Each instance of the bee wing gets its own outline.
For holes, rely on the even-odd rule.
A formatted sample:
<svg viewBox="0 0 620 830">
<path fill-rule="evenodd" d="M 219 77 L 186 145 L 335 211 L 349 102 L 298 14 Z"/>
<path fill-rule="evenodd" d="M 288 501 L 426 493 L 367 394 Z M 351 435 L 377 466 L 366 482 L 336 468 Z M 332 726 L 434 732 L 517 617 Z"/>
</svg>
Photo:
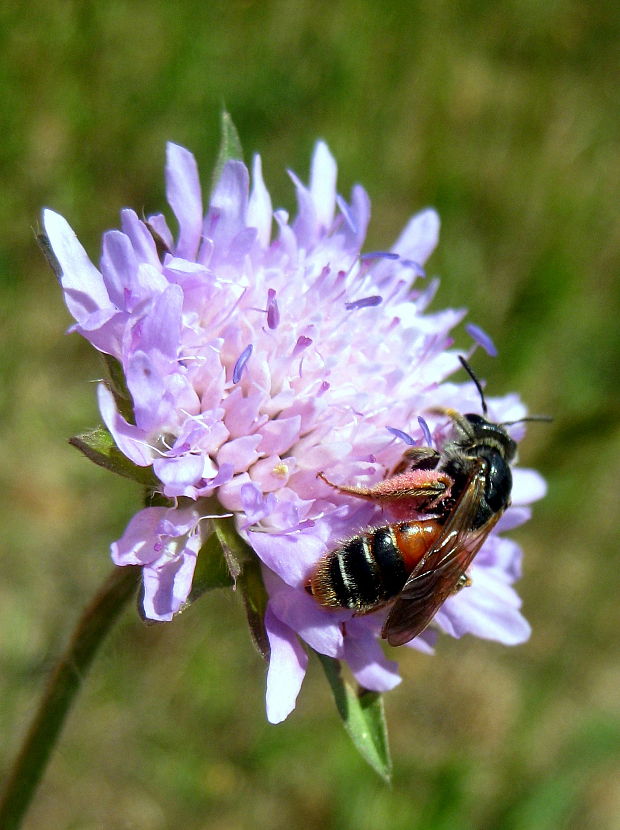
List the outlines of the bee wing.
<svg viewBox="0 0 620 830">
<path fill-rule="evenodd" d="M 486 474 L 480 466 L 472 475 L 456 506 L 438 538 L 411 573 L 390 611 L 383 627 L 382 635 L 393 646 L 404 644 L 422 632 L 431 621 L 445 600 L 454 592 L 460 577 L 464 574 L 502 513 L 497 513 L 482 526 L 474 530 L 471 529 L 484 489 Z"/>
</svg>

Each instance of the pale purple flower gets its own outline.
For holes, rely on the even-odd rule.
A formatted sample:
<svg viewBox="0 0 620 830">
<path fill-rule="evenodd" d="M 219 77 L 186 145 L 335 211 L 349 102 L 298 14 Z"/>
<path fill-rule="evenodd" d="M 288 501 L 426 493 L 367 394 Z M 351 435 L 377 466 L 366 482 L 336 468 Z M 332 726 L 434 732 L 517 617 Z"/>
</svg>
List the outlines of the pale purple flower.
<svg viewBox="0 0 620 830">
<path fill-rule="evenodd" d="M 143 612 L 153 620 L 168 620 L 183 607 L 190 591 L 197 554 L 213 526 L 213 498 L 235 517 L 237 529 L 261 560 L 269 602 L 264 622 L 271 649 L 267 686 L 267 713 L 272 723 L 284 719 L 292 710 L 306 670 L 306 644 L 326 655 L 345 660 L 361 686 L 383 692 L 400 682 L 395 663 L 386 657 L 378 637 L 385 611 L 353 618 L 350 611 L 322 609 L 303 587 L 318 559 L 343 539 L 382 519 L 380 510 L 371 503 L 343 495 L 316 478 L 321 470 L 332 480 L 367 485 L 381 480 L 393 469 L 410 443 L 442 445 L 448 436 L 445 420 L 428 412 L 429 407 L 449 406 L 462 411 L 480 411 L 480 402 L 473 384 L 445 382 L 459 365 L 450 334 L 465 312 L 451 309 L 426 313 L 439 283 L 425 280 L 423 266 L 438 242 L 438 215 L 430 208 L 414 216 L 390 250 L 361 254 L 370 212 L 366 191 L 355 185 L 348 203 L 336 194 L 336 164 L 324 142 L 317 143 L 308 187 L 292 174 L 299 208 L 293 221 L 284 210 L 274 210 L 262 177 L 260 157 L 254 157 L 252 176 L 239 160 L 226 163 L 204 214 L 196 161 L 185 148 L 168 144 L 166 173 L 167 195 L 179 227 L 176 239 L 161 214 L 142 221 L 132 209 L 121 211 L 121 229 L 105 233 L 99 270 L 93 265 L 64 218 L 47 209 L 44 226 L 61 270 L 64 295 L 78 332 L 121 364 L 133 402 L 134 424 L 124 418 L 106 384 L 99 387 L 100 414 L 121 451 L 138 466 L 151 466 L 163 493 L 180 507 L 148 507 L 133 517 L 124 535 L 111 547 L 115 563 L 143 565 Z M 469 633 L 514 645 L 530 635 L 512 584 L 519 576 L 521 550 L 493 532 L 473 564 L 473 586 L 448 600 L 436 617 L 436 624 L 409 645 L 431 652 L 439 628 L 456 637 Z M 544 494 L 544 484 L 535 472 L 515 469 L 513 504 L 500 522 L 504 529 L 528 519 L 526 504 Z M 491 419 L 513 421 L 526 412 L 516 395 L 488 399 Z M 471 336 L 488 349 L 492 341 L 475 326 Z"/>
</svg>

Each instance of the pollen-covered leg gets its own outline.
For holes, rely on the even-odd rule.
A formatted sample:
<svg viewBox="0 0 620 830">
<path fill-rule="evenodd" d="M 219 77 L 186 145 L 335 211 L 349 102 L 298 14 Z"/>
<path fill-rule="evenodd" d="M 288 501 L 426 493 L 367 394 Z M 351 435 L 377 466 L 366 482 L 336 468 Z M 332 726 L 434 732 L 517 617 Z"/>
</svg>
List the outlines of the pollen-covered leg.
<svg viewBox="0 0 620 830">
<path fill-rule="evenodd" d="M 405 505 L 407 509 L 427 509 L 429 505 L 438 500 L 449 496 L 453 481 L 451 477 L 445 473 L 434 470 L 427 470 L 414 468 L 385 479 L 368 488 L 335 484 L 321 472 L 317 474 L 325 483 L 343 493 L 368 500 L 400 508 Z"/>
</svg>

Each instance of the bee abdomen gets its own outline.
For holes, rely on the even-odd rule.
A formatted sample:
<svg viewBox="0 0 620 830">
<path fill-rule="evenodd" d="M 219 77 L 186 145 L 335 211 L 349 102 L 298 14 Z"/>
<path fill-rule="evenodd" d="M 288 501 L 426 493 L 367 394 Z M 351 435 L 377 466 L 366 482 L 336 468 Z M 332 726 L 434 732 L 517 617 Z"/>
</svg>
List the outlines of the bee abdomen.
<svg viewBox="0 0 620 830">
<path fill-rule="evenodd" d="M 400 591 L 408 575 L 393 532 L 388 526 L 368 531 L 347 541 L 322 559 L 310 581 L 310 591 L 321 604 L 330 607 L 343 607 L 361 611 L 372 608 L 390 599 Z"/>
</svg>

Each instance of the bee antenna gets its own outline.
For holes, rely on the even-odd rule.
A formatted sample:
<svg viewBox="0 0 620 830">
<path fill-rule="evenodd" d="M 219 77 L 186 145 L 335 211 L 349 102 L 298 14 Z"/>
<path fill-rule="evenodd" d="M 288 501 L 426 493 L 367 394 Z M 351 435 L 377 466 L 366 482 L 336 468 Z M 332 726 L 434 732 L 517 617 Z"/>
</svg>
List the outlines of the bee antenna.
<svg viewBox="0 0 620 830">
<path fill-rule="evenodd" d="M 458 354 L 459 361 L 474 383 L 479 393 L 481 401 L 483 413 L 487 417 L 487 406 L 483 390 L 480 382 L 473 370 L 464 357 Z"/>
<path fill-rule="evenodd" d="M 525 417 L 513 421 L 507 422 L 502 422 L 499 426 L 505 427 L 510 426 L 524 422 L 553 422 L 553 416 L 543 415 L 532 415 Z"/>
</svg>

